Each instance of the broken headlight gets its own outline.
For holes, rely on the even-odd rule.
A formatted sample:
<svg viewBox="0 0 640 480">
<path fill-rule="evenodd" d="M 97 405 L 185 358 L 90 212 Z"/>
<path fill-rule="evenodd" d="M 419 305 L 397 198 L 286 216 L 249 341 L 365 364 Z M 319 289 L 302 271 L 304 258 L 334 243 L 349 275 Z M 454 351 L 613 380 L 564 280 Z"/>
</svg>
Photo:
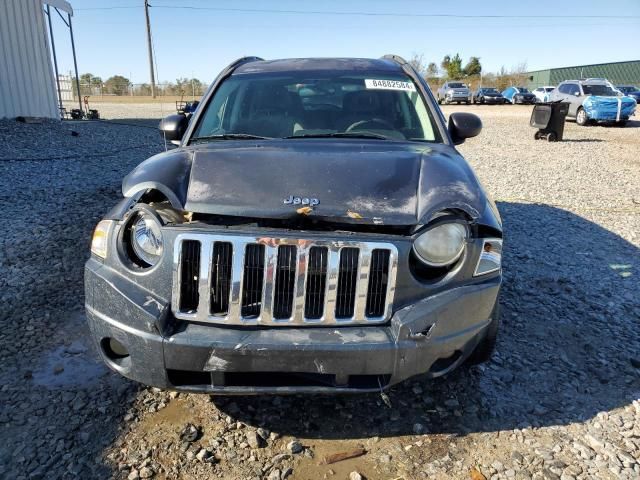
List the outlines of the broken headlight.
<svg viewBox="0 0 640 480">
<path fill-rule="evenodd" d="M 415 239 L 413 246 L 414 251 L 419 259 L 428 265 L 434 267 L 442 267 L 450 265 L 456 261 L 462 254 L 464 250 L 468 235 L 466 225 L 456 222 L 448 222 L 446 223 L 441 223 L 429 229 L 425 232 Z"/>
<path fill-rule="evenodd" d="M 163 253 L 163 240 L 160 219 L 150 212 L 143 210 L 138 210 L 133 215 L 128 224 L 128 238 L 133 255 L 132 260 L 141 267 L 151 267 L 158 263 Z"/>
</svg>

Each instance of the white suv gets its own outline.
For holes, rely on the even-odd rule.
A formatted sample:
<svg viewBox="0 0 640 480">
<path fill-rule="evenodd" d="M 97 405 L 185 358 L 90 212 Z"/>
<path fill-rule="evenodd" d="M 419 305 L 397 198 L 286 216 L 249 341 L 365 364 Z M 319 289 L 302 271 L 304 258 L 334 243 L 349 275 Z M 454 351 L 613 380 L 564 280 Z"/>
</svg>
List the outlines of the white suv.
<svg viewBox="0 0 640 480">
<path fill-rule="evenodd" d="M 556 88 L 552 86 L 541 86 L 543 87 L 539 87 L 532 91 L 536 98 L 537 102 L 548 102 L 550 97 L 551 92 Z"/>
</svg>

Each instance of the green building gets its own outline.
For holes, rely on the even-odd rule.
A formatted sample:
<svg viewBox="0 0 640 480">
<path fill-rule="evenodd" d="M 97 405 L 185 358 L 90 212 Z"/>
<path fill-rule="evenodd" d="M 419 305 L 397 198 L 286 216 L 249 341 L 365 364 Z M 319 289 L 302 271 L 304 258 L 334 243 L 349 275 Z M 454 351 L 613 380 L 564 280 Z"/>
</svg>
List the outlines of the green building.
<svg viewBox="0 0 640 480">
<path fill-rule="evenodd" d="M 565 67 L 534 71 L 527 73 L 528 79 L 528 85 L 531 90 L 540 86 L 556 86 L 561 82 L 565 80 L 572 80 L 586 78 L 605 78 L 616 85 L 634 85 L 640 87 L 640 60 L 629 61 Z"/>
</svg>

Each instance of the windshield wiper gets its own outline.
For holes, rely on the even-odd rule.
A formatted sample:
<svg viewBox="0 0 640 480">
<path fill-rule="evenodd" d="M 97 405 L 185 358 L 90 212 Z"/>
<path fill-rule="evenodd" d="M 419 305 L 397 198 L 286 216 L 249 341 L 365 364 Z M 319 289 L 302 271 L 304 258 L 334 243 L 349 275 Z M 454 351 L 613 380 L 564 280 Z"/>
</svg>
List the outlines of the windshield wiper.
<svg viewBox="0 0 640 480">
<path fill-rule="evenodd" d="M 296 135 L 284 137 L 282 138 L 288 139 L 311 138 L 351 138 L 372 139 L 387 140 L 391 140 L 392 138 L 379 134 L 374 133 L 370 133 L 344 132 L 336 132 L 334 133 L 328 133 L 306 134 Z"/>
<path fill-rule="evenodd" d="M 249 134 L 243 133 L 228 133 L 224 134 L 220 134 L 210 135 L 192 138 L 191 141 L 197 141 L 220 140 L 243 140 L 266 139 L 270 139 L 273 137 L 267 137 Z"/>
</svg>

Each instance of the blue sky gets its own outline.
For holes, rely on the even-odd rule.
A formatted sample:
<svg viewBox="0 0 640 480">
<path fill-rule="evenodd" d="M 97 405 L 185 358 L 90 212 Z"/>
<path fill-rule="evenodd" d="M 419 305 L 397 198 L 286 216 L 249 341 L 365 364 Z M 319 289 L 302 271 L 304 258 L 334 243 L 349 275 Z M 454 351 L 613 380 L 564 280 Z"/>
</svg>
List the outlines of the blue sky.
<svg viewBox="0 0 640 480">
<path fill-rule="evenodd" d="M 270 58 L 317 56 L 351 56 L 378 57 L 386 53 L 396 53 L 408 59 L 414 53 L 423 54 L 426 61 L 440 62 L 444 55 L 459 53 L 465 61 L 471 56 L 480 56 L 484 71 L 495 71 L 504 65 L 507 69 L 525 61 L 530 70 L 561 66 L 640 59 L 640 0 L 617 0 L 613 2 L 598 0 L 477 1 L 377 0 L 272 1 L 240 0 L 150 0 L 152 28 L 160 81 L 172 81 L 179 77 L 195 77 L 209 83 L 223 67 L 238 57 L 252 55 Z M 90 72 L 105 79 L 116 73 L 129 78 L 135 83 L 149 82 L 143 0 L 69 0 L 75 10 L 73 22 L 80 73 Z M 169 6 L 310 11 L 388 13 L 401 16 L 382 16 L 248 12 L 160 8 Z M 60 72 L 70 71 L 73 66 L 67 30 L 58 17 L 53 15 Z M 418 14 L 459 14 L 538 15 L 544 18 L 428 18 Z M 598 18 L 601 15 L 621 15 L 627 18 Z M 593 15 L 597 18 L 574 18 L 576 15 Z M 128 7 L 98 10 L 105 7 Z"/>
</svg>

